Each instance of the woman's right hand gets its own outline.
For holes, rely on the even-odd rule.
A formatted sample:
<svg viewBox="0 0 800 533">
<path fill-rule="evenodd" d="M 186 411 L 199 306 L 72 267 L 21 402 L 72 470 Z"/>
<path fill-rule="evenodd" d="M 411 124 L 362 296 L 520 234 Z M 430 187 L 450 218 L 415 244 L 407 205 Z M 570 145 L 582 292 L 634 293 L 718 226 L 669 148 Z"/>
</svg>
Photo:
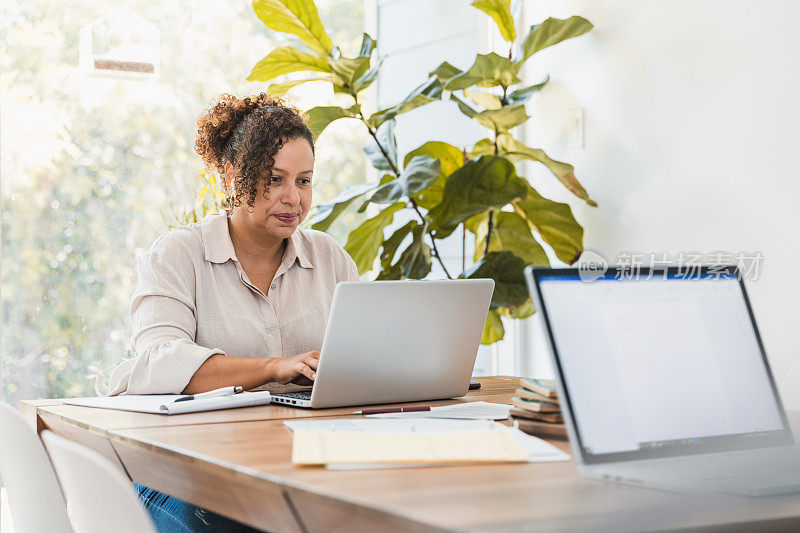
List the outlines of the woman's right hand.
<svg viewBox="0 0 800 533">
<path fill-rule="evenodd" d="M 272 372 L 272 380 L 284 384 L 312 385 L 315 378 L 320 354 L 317 350 L 285 358 L 277 358 L 273 359 Z"/>
</svg>

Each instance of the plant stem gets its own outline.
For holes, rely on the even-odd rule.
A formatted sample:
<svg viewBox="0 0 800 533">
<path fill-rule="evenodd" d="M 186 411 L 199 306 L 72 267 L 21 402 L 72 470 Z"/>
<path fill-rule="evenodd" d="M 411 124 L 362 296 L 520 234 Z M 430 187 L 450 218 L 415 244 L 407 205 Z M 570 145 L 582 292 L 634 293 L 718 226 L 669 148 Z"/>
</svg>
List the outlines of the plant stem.
<svg viewBox="0 0 800 533">
<path fill-rule="evenodd" d="M 367 128 L 368 131 L 376 143 L 384 158 L 390 166 L 396 177 L 400 177 L 400 173 L 397 167 L 381 144 L 377 137 L 376 131 L 369 125 L 362 114 L 360 118 Z M 435 240 L 431 232 L 427 232 L 430 237 L 434 254 L 444 272 L 448 279 L 453 279 L 446 268 L 437 248 Z M 413 198 L 409 196 L 409 199 L 414 209 L 422 222 L 424 223 L 425 219 Z"/>
<path fill-rule="evenodd" d="M 462 273 L 465 269 L 465 249 L 466 233 L 466 229 L 465 225 L 462 225 Z"/>
<path fill-rule="evenodd" d="M 484 250 L 484 256 L 488 254 L 489 252 L 490 241 L 493 228 L 493 211 L 490 209 L 488 217 L 488 228 L 486 240 Z"/>
</svg>

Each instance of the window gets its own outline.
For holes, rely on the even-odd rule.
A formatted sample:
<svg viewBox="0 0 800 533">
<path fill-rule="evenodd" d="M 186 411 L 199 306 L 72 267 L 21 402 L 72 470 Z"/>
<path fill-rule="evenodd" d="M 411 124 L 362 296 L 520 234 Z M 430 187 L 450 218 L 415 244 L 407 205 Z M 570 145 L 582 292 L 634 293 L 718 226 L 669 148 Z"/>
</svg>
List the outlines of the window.
<svg viewBox="0 0 800 533">
<path fill-rule="evenodd" d="M 273 34 L 258 21 L 249 3 L 233 0 L 152 2 L 136 0 L 125 3 L 126 10 L 159 34 L 155 75 L 91 74 L 80 68 L 80 30 L 105 17 L 119 16 L 114 3 L 91 0 L 69 2 L 33 0 L 4 4 L 1 24 L 2 162 L 2 331 L 0 361 L 1 396 L 9 402 L 38 397 L 88 396 L 104 392 L 109 372 L 130 349 L 128 307 L 136 281 L 135 259 L 175 222 L 175 215 L 192 206 L 198 191 L 198 172 L 203 166 L 193 149 L 196 117 L 210 99 L 225 91 L 245 96 L 265 89 L 264 84 L 244 81 L 253 65 L 285 36 Z M 318 144 L 315 201 L 329 199 L 346 185 L 365 179 L 362 132 L 342 122 L 324 133 Z M 362 0 L 316 0 L 321 16 L 335 43 L 357 48 L 364 26 Z M 292 103 L 301 109 L 334 101 L 329 89 L 310 84 L 291 93 Z M 134 42 L 138 36 L 113 33 L 105 39 Z M 342 243 L 346 236 L 346 219 L 333 232 Z M 135 52 L 118 60 L 137 64 Z"/>
</svg>

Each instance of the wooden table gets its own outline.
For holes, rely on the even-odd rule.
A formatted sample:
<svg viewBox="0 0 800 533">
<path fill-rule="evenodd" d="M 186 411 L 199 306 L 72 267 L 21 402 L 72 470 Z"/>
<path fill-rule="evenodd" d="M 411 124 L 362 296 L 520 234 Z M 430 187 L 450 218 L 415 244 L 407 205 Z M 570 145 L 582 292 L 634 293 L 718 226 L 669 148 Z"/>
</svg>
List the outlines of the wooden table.
<svg viewBox="0 0 800 533">
<path fill-rule="evenodd" d="M 294 467 L 291 463 L 291 433 L 281 421 L 292 418 L 352 416 L 353 408 L 310 411 L 274 405 L 215 412 L 167 416 L 94 409 L 41 401 L 24 405 L 28 413 L 35 413 L 37 428 L 45 428 L 94 448 L 117 463 L 133 480 L 267 531 L 431 531 L 474 530 L 497 531 L 606 530 L 613 531 L 702 527 L 749 530 L 758 525 L 774 529 L 800 530 L 800 495 L 759 498 L 712 496 L 701 498 L 579 478 L 574 462 L 363 470 L 329 470 L 319 467 Z M 437 402 L 432 405 L 479 400 L 508 403 L 519 381 L 514 377 L 477 378 L 483 387 L 461 399 Z M 800 427 L 800 413 L 789 413 L 794 427 Z M 566 441 L 550 441 L 568 452 Z"/>
</svg>

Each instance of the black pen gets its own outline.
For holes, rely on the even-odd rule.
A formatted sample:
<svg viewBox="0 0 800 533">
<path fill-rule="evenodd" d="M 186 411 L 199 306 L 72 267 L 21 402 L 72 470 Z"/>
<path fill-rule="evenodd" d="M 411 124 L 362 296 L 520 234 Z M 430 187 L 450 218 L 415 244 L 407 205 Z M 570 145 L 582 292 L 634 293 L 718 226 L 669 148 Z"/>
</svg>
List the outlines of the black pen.
<svg viewBox="0 0 800 533">
<path fill-rule="evenodd" d="M 184 396 L 173 401 L 176 402 L 187 401 L 191 400 L 210 398 L 221 396 L 226 396 L 241 393 L 244 389 L 240 386 L 232 386 L 230 387 L 225 387 L 206 392 L 185 396 Z"/>
</svg>

